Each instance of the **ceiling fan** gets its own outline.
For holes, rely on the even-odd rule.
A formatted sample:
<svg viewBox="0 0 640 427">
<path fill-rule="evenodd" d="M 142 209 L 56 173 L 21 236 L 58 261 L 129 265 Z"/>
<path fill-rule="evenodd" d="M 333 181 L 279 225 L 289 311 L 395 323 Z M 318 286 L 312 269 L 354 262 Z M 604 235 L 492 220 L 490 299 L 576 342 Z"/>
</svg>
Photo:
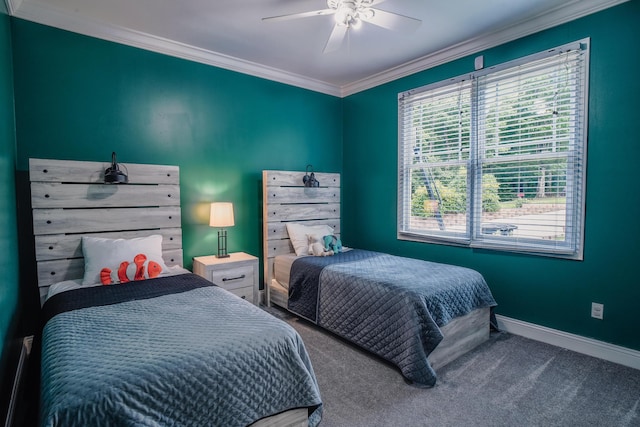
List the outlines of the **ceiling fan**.
<svg viewBox="0 0 640 427">
<path fill-rule="evenodd" d="M 324 54 L 339 49 L 347 33 L 350 28 L 358 29 L 364 21 L 386 29 L 395 30 L 413 31 L 421 24 L 421 20 L 371 7 L 381 3 L 386 0 L 327 0 L 327 9 L 261 18 L 265 21 L 281 21 L 315 16 L 334 15 L 335 25 L 324 48 Z"/>
</svg>

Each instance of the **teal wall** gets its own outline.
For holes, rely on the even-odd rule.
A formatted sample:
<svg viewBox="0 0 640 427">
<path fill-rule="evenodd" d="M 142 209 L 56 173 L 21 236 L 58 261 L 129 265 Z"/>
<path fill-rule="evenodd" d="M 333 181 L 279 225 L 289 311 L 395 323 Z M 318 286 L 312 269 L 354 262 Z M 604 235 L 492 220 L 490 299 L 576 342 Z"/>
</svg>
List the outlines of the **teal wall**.
<svg viewBox="0 0 640 427">
<path fill-rule="evenodd" d="M 640 187 L 636 185 L 640 147 L 638 131 L 640 88 L 640 50 L 637 45 L 640 38 L 640 0 L 633 1 L 483 52 L 486 67 L 494 65 L 587 37 L 591 37 L 591 53 L 585 245 L 584 261 L 573 261 L 396 240 L 397 134 L 397 93 L 473 71 L 474 55 L 433 68 L 348 97 L 344 101 L 343 193 L 348 195 L 343 204 L 343 239 L 347 245 L 386 251 L 405 256 L 451 263 L 475 268 L 484 275 L 498 302 L 497 314 L 640 350 L 637 310 L 640 294 L 637 242 L 640 238 Z M 590 314 L 591 301 L 604 303 L 604 320 L 591 319 Z"/>
<path fill-rule="evenodd" d="M 30 157 L 101 161 L 110 161 L 112 151 L 116 151 L 120 163 L 174 164 L 181 167 L 182 216 L 185 266 L 191 267 L 191 257 L 215 253 L 217 249 L 217 231 L 208 226 L 208 202 L 229 201 L 234 203 L 236 226 L 228 229 L 229 250 L 261 255 L 261 174 L 263 169 L 282 169 L 303 170 L 310 162 L 318 170 L 342 172 L 342 122 L 341 99 L 266 80 L 64 31 L 14 18 L 13 27 L 18 171 L 27 171 Z"/>
<path fill-rule="evenodd" d="M 592 40 L 586 232 L 584 261 L 569 261 L 396 240 L 397 128 L 397 93 L 473 70 L 473 55 L 343 99 L 56 29 L 2 15 L 0 21 L 0 196 L 4 209 L 0 211 L 0 263 L 4 280 L 0 284 L 0 335 L 8 341 L 18 308 L 18 287 L 28 301 L 22 318 L 30 318 L 38 308 L 34 285 L 27 175 L 29 157 L 108 161 L 115 150 L 121 163 L 159 163 L 180 165 L 181 171 L 185 265 L 191 266 L 191 257 L 215 252 L 216 231 L 207 226 L 208 202 L 232 201 L 236 208 L 236 226 L 229 229 L 229 249 L 261 255 L 261 170 L 266 169 L 302 169 L 310 162 L 316 170 L 343 172 L 343 238 L 348 245 L 473 267 L 483 272 L 499 303 L 499 314 L 640 350 L 640 335 L 632 327 L 637 324 L 634 307 L 640 299 L 640 288 L 634 272 L 635 242 L 640 236 L 638 190 L 633 184 L 640 147 L 634 125 L 638 119 L 640 52 L 634 44 L 640 37 L 636 19 L 640 14 L 640 0 L 634 1 L 481 53 L 490 66 L 586 37 Z M 606 304 L 604 321 L 589 318 L 591 300 Z M 19 270 L 15 258 L 19 248 L 21 263 Z"/>
<path fill-rule="evenodd" d="M 15 182 L 15 150 L 14 105 L 11 48 L 10 21 L 3 4 L 0 8 L 0 278 L 0 339 L 2 343 L 2 351 L 0 355 L 0 384 L 3 384 L 3 377 L 7 345 L 13 337 L 15 328 L 19 289 L 18 254 L 18 245 L 16 211 Z"/>
</svg>

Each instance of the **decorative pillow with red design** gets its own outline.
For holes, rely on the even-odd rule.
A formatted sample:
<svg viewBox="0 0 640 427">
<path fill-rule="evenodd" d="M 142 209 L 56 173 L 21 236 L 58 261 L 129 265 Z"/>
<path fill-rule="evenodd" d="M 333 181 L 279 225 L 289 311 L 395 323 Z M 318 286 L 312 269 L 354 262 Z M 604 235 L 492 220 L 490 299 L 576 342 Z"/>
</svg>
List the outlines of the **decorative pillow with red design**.
<svg viewBox="0 0 640 427">
<path fill-rule="evenodd" d="M 162 235 L 153 235 L 147 237 L 128 239 L 112 239 L 86 236 L 82 236 L 82 247 L 85 263 L 85 271 L 82 285 L 88 285 L 101 283 L 107 285 L 157 277 L 168 270 L 162 258 Z"/>
</svg>

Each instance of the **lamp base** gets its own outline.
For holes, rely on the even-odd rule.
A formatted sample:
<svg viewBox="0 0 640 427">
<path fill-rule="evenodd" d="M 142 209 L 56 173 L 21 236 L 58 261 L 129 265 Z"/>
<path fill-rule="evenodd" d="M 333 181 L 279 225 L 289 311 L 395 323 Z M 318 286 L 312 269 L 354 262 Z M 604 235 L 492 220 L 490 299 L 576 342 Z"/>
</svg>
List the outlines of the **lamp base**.
<svg viewBox="0 0 640 427">
<path fill-rule="evenodd" d="M 224 229 L 220 229 L 218 232 L 218 252 L 216 256 L 218 258 L 225 258 L 230 256 L 227 252 L 227 231 Z"/>
</svg>

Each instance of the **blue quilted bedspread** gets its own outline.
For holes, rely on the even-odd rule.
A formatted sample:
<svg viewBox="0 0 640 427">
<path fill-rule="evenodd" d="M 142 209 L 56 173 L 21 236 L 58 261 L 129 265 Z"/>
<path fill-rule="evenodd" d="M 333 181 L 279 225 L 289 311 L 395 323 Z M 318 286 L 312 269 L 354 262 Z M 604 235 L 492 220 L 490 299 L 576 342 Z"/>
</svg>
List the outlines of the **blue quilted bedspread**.
<svg viewBox="0 0 640 427">
<path fill-rule="evenodd" d="M 406 379 L 418 386 L 434 386 L 437 376 L 426 359 L 443 338 L 440 328 L 456 317 L 465 315 L 477 308 L 496 306 L 495 301 L 482 275 L 476 271 L 467 268 L 395 256 L 363 250 L 353 250 L 328 257 L 304 257 L 293 262 L 290 276 L 288 309 L 302 317 L 306 318 L 372 352 L 398 366 Z"/>
<path fill-rule="evenodd" d="M 90 297 L 99 305 L 73 304 L 50 318 L 44 327 L 42 341 L 41 425 L 46 426 L 246 426 L 259 419 L 294 408 L 309 407 L 310 426 L 320 423 L 322 406 L 316 379 L 302 340 L 291 326 L 219 287 L 203 285 L 203 278 L 190 274 L 149 280 L 139 283 L 94 288 L 98 295 Z M 159 287 L 171 287 L 171 281 L 186 280 L 201 283 L 169 294 L 154 292 Z M 83 289 L 55 295 L 65 298 L 75 298 L 74 293 L 88 293 Z M 122 296 L 119 303 L 110 297 L 108 288 Z M 144 295 L 145 286 L 151 292 Z"/>
</svg>

